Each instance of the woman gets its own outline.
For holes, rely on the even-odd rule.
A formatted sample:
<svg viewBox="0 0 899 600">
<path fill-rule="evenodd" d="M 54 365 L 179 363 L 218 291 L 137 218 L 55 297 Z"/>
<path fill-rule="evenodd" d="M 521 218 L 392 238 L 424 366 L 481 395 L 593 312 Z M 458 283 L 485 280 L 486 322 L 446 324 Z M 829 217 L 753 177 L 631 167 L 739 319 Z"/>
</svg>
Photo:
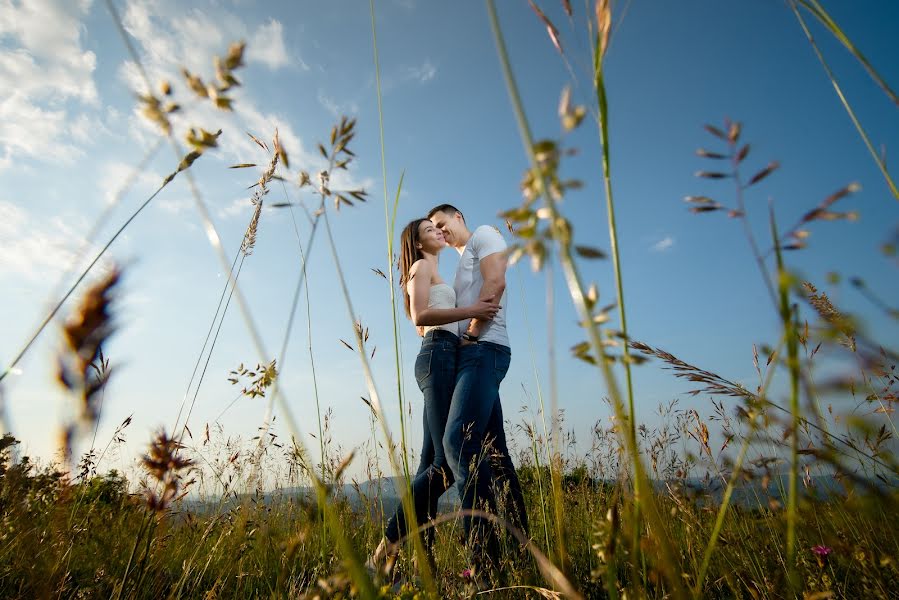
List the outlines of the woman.
<svg viewBox="0 0 899 600">
<path fill-rule="evenodd" d="M 424 327 L 422 346 L 415 363 L 415 377 L 424 397 L 423 418 L 424 432 L 420 466 L 411 483 L 412 500 L 419 526 L 436 516 L 439 498 L 453 483 L 453 476 L 445 457 L 442 442 L 454 386 L 456 353 L 459 340 L 456 322 L 468 318 L 493 319 L 499 308 L 492 298 L 464 307 L 456 308 L 454 288 L 442 280 L 438 271 L 438 253 L 447 246 L 442 233 L 427 219 L 415 219 L 402 230 L 399 266 L 406 314 L 417 327 Z M 399 550 L 399 543 L 408 533 L 402 502 L 388 522 L 384 537 L 368 563 L 370 568 L 389 574 Z M 429 543 L 432 536 L 425 536 Z"/>
</svg>

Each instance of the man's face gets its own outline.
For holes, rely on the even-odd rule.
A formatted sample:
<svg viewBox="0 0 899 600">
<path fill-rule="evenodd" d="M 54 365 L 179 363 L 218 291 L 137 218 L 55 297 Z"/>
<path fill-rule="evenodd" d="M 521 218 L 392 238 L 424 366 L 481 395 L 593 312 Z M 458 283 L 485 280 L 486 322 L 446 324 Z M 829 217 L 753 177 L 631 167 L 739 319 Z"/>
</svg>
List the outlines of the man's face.
<svg viewBox="0 0 899 600">
<path fill-rule="evenodd" d="M 447 244 L 451 246 L 456 247 L 461 237 L 460 234 L 464 225 L 460 214 L 456 212 L 449 214 L 442 211 L 438 211 L 432 215 L 430 219 L 434 226 L 442 232 Z"/>
</svg>

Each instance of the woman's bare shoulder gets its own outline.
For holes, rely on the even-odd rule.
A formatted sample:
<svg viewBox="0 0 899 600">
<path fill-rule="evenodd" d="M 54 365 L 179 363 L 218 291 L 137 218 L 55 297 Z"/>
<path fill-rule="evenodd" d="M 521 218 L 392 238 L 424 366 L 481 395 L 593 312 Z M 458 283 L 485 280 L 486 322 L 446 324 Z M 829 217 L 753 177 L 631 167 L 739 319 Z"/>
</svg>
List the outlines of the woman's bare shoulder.
<svg viewBox="0 0 899 600">
<path fill-rule="evenodd" d="M 415 276 L 416 274 L 423 275 L 430 274 L 431 270 L 431 265 L 427 260 L 423 259 L 419 259 L 414 262 L 410 269 L 410 275 Z"/>
</svg>

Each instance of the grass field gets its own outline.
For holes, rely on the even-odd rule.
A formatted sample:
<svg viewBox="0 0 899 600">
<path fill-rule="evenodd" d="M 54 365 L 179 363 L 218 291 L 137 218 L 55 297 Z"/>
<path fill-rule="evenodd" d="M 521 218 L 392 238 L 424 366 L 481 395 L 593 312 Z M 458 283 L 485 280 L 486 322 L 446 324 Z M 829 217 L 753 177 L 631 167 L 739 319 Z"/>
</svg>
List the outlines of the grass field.
<svg viewBox="0 0 899 600">
<path fill-rule="evenodd" d="M 593 426 L 588 452 L 572 452 L 553 389 L 544 394 L 552 404 L 510 422 L 530 521 L 530 540 L 514 537 L 501 505 L 492 519 L 503 541 L 498 570 L 472 578 L 460 520 L 450 499 L 433 528 L 436 541 L 430 557 L 419 535 L 409 536 L 393 574 L 372 577 L 363 565 L 382 537 L 384 522 L 404 496 L 411 470 L 406 430 L 390 431 L 382 403 L 397 401 L 401 416 L 411 398 L 379 397 L 372 373 L 368 331 L 355 313 L 328 218 L 371 198 L 365 189 L 332 190 L 333 175 L 352 163 L 356 119 L 341 117 L 317 150 L 329 165 L 321 173 L 293 172 L 276 132 L 268 139 L 251 138 L 268 154 L 267 164 L 234 166 L 261 171 L 251 193 L 254 212 L 234 261 L 216 246 L 224 271 L 230 273 L 219 307 L 228 310 L 245 259 L 254 249 L 259 219 L 273 181 L 294 182 L 310 202 L 270 202 L 267 206 L 293 211 L 312 225 L 291 315 L 298 311 L 306 259 L 316 234 L 328 248 L 356 338 L 343 344 L 356 353 L 368 391 L 372 438 L 354 454 L 343 454 L 329 444 L 330 413 L 323 414 L 315 387 L 318 449 L 305 446 L 292 413 L 279 394 L 278 360 L 235 369 L 229 376 L 242 397 L 265 399 L 268 408 L 256 439 L 234 442 L 215 429 L 192 433 L 185 424 L 193 406 L 184 404 L 173 429 L 159 432 L 141 458 L 141 475 L 130 480 L 105 468 L 104 457 L 128 438 L 130 417 L 108 441 L 96 440 L 90 452 L 78 457 L 73 452 L 97 424 L 104 389 L 114 370 L 101 350 L 113 331 L 120 271 L 115 269 L 79 287 L 130 218 L 68 289 L 1 377 L 9 373 L 70 297 L 76 301 L 63 328 L 64 347 L 58 357 L 58 381 L 71 395 L 79 419 L 61 425 L 59 463 L 45 465 L 18 455 L 11 434 L 0 441 L 0 598 L 436 598 L 478 595 L 501 598 L 894 598 L 899 590 L 899 476 L 893 412 L 899 381 L 896 350 L 867 339 L 855 315 L 844 314 L 824 292 L 792 271 L 789 251 L 802 251 L 815 221 L 853 220 L 858 216 L 832 207 L 859 190 L 853 183 L 829 196 L 786 230 L 772 208 L 764 236 L 749 227 L 744 196 L 780 168 L 776 161 L 751 169 L 740 122 L 705 125 L 710 145 L 697 154 L 710 165 L 697 177 L 722 181 L 722 197 L 688 196 L 689 210 L 739 220 L 781 330 L 769 347 L 753 348 L 758 384 L 753 390 L 629 336 L 613 196 L 607 97 L 603 63 L 613 28 L 611 3 L 597 0 L 581 24 L 591 40 L 592 106 L 574 105 L 569 87 L 561 92 L 559 139 L 536 139 L 530 131 L 492 0 L 487 2 L 497 52 L 529 163 L 522 184 L 522 204 L 502 212 L 514 240 L 510 255 L 539 269 L 551 265 L 562 273 L 585 337 L 566 360 L 590 363 L 607 392 L 609 419 Z M 575 244 L 561 201 L 579 183 L 562 177 L 568 131 L 597 126 L 616 302 L 602 307 L 595 287 L 582 276 L 584 261 L 606 258 L 596 247 Z M 646 360 L 661 365 L 711 399 L 707 416 L 673 402 L 658 408 L 659 424 L 649 427 L 637 422 L 633 380 Z M 138 106 L 184 158 L 132 218 L 175 178 L 184 177 L 222 133 L 190 128 L 183 151 L 169 117 L 180 110 L 168 85 L 149 82 Z M 245 47 L 238 42 L 216 61 L 213 79 L 184 71 L 191 101 L 228 109 Z M 896 96 L 816 0 L 787 0 L 804 31 L 812 18 L 840 41 L 891 100 Z M 384 167 L 384 212 L 388 243 L 382 255 L 394 265 L 396 207 L 403 187 L 388 192 Z M 853 401 L 865 418 L 841 418 L 820 407 L 819 392 L 825 391 Z M 834 381 L 818 354 L 822 347 L 852 367 L 855 380 Z M 400 374 L 396 271 L 388 268 L 393 316 L 393 359 Z M 872 147 L 819 52 L 829 78 L 868 148 Z M 532 6 L 564 59 L 558 31 L 536 4 Z M 890 190 L 896 191 L 883 157 L 871 152 Z M 377 37 L 373 35 L 379 107 L 381 100 Z M 873 305 L 895 320 L 899 313 L 880 300 Z M 207 215 L 200 214 L 208 233 L 215 230 Z M 895 260 L 896 249 L 886 244 L 883 253 Z M 246 313 L 240 293 L 234 303 Z"/>
</svg>

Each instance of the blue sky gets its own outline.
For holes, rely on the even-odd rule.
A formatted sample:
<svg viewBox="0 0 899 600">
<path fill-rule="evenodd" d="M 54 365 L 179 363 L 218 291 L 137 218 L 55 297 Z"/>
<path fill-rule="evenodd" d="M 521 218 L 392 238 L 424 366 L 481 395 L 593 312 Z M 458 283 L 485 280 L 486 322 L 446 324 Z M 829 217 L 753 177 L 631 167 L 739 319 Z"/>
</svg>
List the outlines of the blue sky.
<svg viewBox="0 0 899 600">
<path fill-rule="evenodd" d="M 778 159 L 782 169 L 749 193 L 750 223 L 764 241 L 770 200 L 783 227 L 792 223 L 826 196 L 855 180 L 863 190 L 840 204 L 860 213 L 858 222 L 813 223 L 809 249 L 790 255 L 791 264 L 848 310 L 858 312 L 876 340 L 894 341 L 899 330 L 847 285 L 826 288 L 827 272 L 863 277 L 882 298 L 897 303 L 896 266 L 877 251 L 899 225 L 899 208 L 852 126 L 791 12 L 783 2 L 692 1 L 673 3 L 619 2 L 607 67 L 614 183 L 629 324 L 632 336 L 754 388 L 752 345 L 776 342 L 777 321 L 738 223 L 720 214 L 690 215 L 681 198 L 702 193 L 733 205 L 731 185 L 695 179 L 694 172 L 710 166 L 693 154 L 699 146 L 717 149 L 701 125 L 738 119 L 752 148 L 746 174 Z M 250 170 L 227 170 L 228 164 L 267 161 L 243 131 L 269 140 L 277 126 L 292 163 L 288 176 L 322 167 L 314 149 L 341 113 L 358 118 L 357 161 L 341 184 L 366 187 L 372 201 L 331 216 L 356 310 L 370 329 L 376 379 L 394 431 L 398 431 L 387 284 L 370 269 L 386 269 L 384 213 L 369 9 L 366 2 L 128 1 L 116 2 L 151 79 L 170 78 L 180 99 L 190 99 L 177 70 L 182 65 L 209 78 L 212 58 L 240 38 L 249 44 L 232 115 L 189 101 L 178 124 L 222 128 L 222 146 L 196 162 L 193 171 L 229 256 L 236 250 L 251 214 L 248 186 L 258 175 Z M 0 274 L 5 319 L 0 320 L 0 360 L 6 365 L 41 318 L 48 295 L 90 226 L 159 134 L 137 114 L 133 91 L 141 85 L 103 2 L 4 2 L 0 6 Z M 390 195 L 406 172 L 397 221 L 402 224 L 444 201 L 459 205 L 471 224 L 501 224 L 496 213 L 520 204 L 518 186 L 526 164 L 482 3 L 376 2 Z M 126 444 L 108 465 L 128 469 L 156 427 L 172 425 L 225 280 L 181 176 L 161 194 L 112 247 L 109 258 L 127 266 L 115 339 L 105 350 L 118 369 L 106 394 L 98 440 L 104 443 L 127 415 L 135 415 Z M 353 335 L 323 235 L 313 249 L 309 269 L 312 338 L 322 404 L 333 409 L 334 441 L 348 451 L 370 438 L 365 385 L 357 359 L 338 342 Z M 294 225 L 286 211 L 264 212 L 256 248 L 239 279 L 270 354 L 280 349 L 299 263 Z M 537 137 L 558 137 L 558 95 L 572 77 L 526 2 L 500 2 L 500 17 L 533 131 Z M 58 426 L 72 408 L 52 378 L 59 327 L 51 327 L 3 385 L 8 423 L 29 454 L 51 458 Z M 514 362 L 503 388 L 506 418 L 519 422 L 518 409 L 536 395 L 532 355 L 544 386 L 547 380 L 545 277 L 522 264 L 510 270 L 508 310 Z M 568 357 L 568 348 L 583 338 L 558 276 L 555 311 L 560 403 L 585 452 L 590 425 L 609 418 L 602 381 L 592 368 Z M 565 141 L 581 152 L 563 163 L 563 174 L 586 182 L 562 204 L 580 243 L 609 248 L 595 123 L 589 120 Z M 899 5 L 889 0 L 869 0 L 864 9 L 830 1 L 826 6 L 888 82 L 899 85 Z M 814 23 L 813 32 L 874 142 L 891 153 L 899 134 L 898 111 L 848 54 Z M 190 422 L 195 433 L 223 412 L 236 392 L 226 381 L 228 370 L 260 360 L 232 303 Z M 300 312 L 282 372 L 282 388 L 304 432 L 316 431 L 305 314 Z M 573 27 L 555 2 L 540 3 L 559 28 L 573 73 L 574 101 L 590 103 L 589 57 L 579 2 Z M 690 389 L 652 363 L 634 371 L 639 418 L 653 424 L 655 407 Z M 166 147 L 158 153 L 111 219 L 117 227 L 178 162 Z M 264 401 L 241 398 L 219 419 L 227 436 L 250 438 L 263 420 Z M 598 283 L 603 304 L 615 298 L 610 261 L 583 263 L 583 276 Z M 412 406 L 412 447 L 420 440 L 420 398 L 413 379 L 403 380 Z M 418 342 L 411 325 L 402 322 L 403 363 L 409 373 Z M 457 256 L 449 251 L 440 260 L 444 276 L 451 279 Z M 708 397 L 681 398 L 682 406 L 708 411 Z M 266 202 L 284 201 L 284 190 L 276 184 Z M 299 222 L 304 245 L 309 227 Z"/>
</svg>

